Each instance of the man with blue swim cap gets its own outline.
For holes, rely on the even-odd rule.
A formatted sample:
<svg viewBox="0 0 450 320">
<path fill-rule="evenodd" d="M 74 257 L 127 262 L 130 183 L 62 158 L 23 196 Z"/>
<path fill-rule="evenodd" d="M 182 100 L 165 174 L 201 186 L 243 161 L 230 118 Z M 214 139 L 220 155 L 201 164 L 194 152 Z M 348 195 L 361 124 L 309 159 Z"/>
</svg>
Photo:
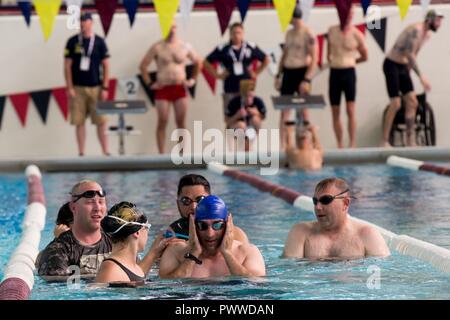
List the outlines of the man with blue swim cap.
<svg viewBox="0 0 450 320">
<path fill-rule="evenodd" d="M 159 274 L 160 278 L 198 278 L 228 276 L 265 276 L 265 266 L 263 258 L 258 248 L 250 243 L 244 243 L 234 239 L 233 232 L 234 227 L 232 216 L 223 200 L 214 195 L 208 195 L 199 202 L 194 215 L 190 215 L 189 232 L 189 241 L 175 243 L 166 249 L 161 259 Z"/>
</svg>

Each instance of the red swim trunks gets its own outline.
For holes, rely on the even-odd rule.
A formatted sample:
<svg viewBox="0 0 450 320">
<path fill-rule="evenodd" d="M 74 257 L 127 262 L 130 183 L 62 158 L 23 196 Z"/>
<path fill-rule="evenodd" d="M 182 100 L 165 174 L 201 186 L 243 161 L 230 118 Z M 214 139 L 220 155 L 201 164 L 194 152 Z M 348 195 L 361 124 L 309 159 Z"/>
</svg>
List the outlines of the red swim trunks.
<svg viewBox="0 0 450 320">
<path fill-rule="evenodd" d="M 172 102 L 178 101 L 176 100 L 186 97 L 187 95 L 185 87 L 182 85 L 167 85 L 155 91 L 155 100 L 164 100 Z"/>
</svg>

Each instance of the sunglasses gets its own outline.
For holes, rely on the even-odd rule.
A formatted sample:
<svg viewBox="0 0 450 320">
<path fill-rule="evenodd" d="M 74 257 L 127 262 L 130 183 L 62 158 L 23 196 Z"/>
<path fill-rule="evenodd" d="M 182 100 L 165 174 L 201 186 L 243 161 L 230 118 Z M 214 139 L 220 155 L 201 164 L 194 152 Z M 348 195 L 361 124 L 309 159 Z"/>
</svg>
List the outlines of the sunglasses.
<svg viewBox="0 0 450 320">
<path fill-rule="evenodd" d="M 314 205 L 316 205 L 320 202 L 321 204 L 326 205 L 330 204 L 334 199 L 342 199 L 347 197 L 345 196 L 338 197 L 341 195 L 349 191 L 349 189 L 346 189 L 346 190 L 338 194 L 333 196 L 331 195 L 324 195 L 319 198 L 314 197 L 312 198 Z"/>
<path fill-rule="evenodd" d="M 121 218 L 116 216 L 108 215 L 107 218 L 112 218 L 125 223 L 118 228 L 118 229 L 113 232 L 109 233 L 112 234 L 114 234 L 118 232 L 123 228 L 128 225 L 137 225 L 142 226 L 142 227 L 147 229 L 148 230 L 150 229 L 151 225 L 150 223 L 144 223 L 134 222 L 127 221 Z"/>
<path fill-rule="evenodd" d="M 89 190 L 87 191 L 86 191 L 81 194 L 76 195 L 74 194 L 71 196 L 75 198 L 76 199 L 72 202 L 75 202 L 82 198 L 86 198 L 90 199 L 95 197 L 97 195 L 102 198 L 104 198 L 106 195 L 104 191 L 103 190 L 97 191 L 99 190 Z"/>
<path fill-rule="evenodd" d="M 210 226 L 214 231 L 218 231 L 224 228 L 226 223 L 225 221 L 216 221 L 211 224 L 211 225 L 203 221 L 197 221 L 196 224 L 198 230 L 203 231 L 207 230 Z"/>
<path fill-rule="evenodd" d="M 188 197 L 182 196 L 179 200 L 184 206 L 188 206 L 192 204 L 194 202 L 198 203 L 206 197 L 204 196 L 199 196 L 194 199 L 196 200 L 193 200 Z"/>
</svg>

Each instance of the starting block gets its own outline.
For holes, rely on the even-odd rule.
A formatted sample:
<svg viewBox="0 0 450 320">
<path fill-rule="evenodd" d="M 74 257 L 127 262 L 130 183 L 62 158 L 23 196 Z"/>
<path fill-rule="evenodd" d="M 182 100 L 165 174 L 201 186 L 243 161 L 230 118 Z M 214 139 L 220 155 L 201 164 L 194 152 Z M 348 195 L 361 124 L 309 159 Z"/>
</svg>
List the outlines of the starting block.
<svg viewBox="0 0 450 320">
<path fill-rule="evenodd" d="M 134 130 L 133 126 L 126 126 L 124 114 L 142 114 L 147 112 L 147 107 L 145 101 L 137 100 L 123 100 L 119 101 L 99 101 L 97 105 L 97 114 L 118 114 L 118 126 L 109 126 L 109 132 L 119 135 L 119 154 L 121 155 L 125 154 L 124 139 L 125 135 L 138 135 L 142 133 L 138 130 Z"/>
<path fill-rule="evenodd" d="M 296 113 L 290 112 L 289 116 L 285 123 L 287 125 L 295 125 L 302 126 L 304 121 L 303 120 L 303 114 L 301 111 L 306 108 L 311 109 L 323 109 L 326 105 L 323 95 L 307 95 L 303 96 L 293 95 L 283 95 L 279 96 L 272 96 L 272 101 L 276 110 L 295 110 Z"/>
</svg>

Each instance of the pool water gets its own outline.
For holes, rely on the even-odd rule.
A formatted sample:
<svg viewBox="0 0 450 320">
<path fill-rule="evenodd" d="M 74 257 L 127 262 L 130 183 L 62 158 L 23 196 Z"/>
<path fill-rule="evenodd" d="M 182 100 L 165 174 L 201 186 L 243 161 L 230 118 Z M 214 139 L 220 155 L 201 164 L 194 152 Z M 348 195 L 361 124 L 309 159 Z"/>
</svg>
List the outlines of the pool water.
<svg viewBox="0 0 450 320">
<path fill-rule="evenodd" d="M 299 210 L 280 200 L 240 182 L 216 175 L 206 170 L 193 171 L 203 175 L 212 183 L 212 192 L 222 197 L 233 214 L 235 224 L 244 229 L 252 242 L 261 250 L 266 264 L 267 277 L 258 279 L 218 278 L 203 280 L 160 280 L 154 268 L 149 275 L 149 282 L 142 288 L 107 288 L 84 282 L 74 288 L 65 284 L 48 284 L 37 277 L 30 299 L 252 299 L 450 299 L 450 275 L 439 272 L 430 265 L 414 258 L 402 256 L 395 252 L 388 259 L 372 258 L 361 260 L 333 262 L 311 262 L 303 260 L 280 259 L 287 233 L 295 223 L 314 219 L 314 214 Z M 262 178 L 287 186 L 307 195 L 312 195 L 315 184 L 324 177 L 337 176 L 346 178 L 358 199 L 353 202 L 349 212 L 354 216 L 370 221 L 398 234 L 406 234 L 450 249 L 450 203 L 447 198 L 450 190 L 449 178 L 426 172 L 415 172 L 383 165 L 355 165 L 351 166 L 327 166 L 321 172 L 307 173 L 284 169 L 276 176 L 266 176 Z M 180 170 L 140 171 L 101 173 L 46 173 L 43 180 L 46 193 L 48 213 L 46 227 L 42 234 L 41 249 L 52 240 L 52 232 L 58 208 L 67 199 L 70 188 L 76 181 L 87 178 L 99 181 L 108 193 L 108 207 L 119 201 L 125 200 L 134 202 L 148 214 L 152 225 L 149 244 L 157 231 L 162 230 L 179 216 L 175 203 L 177 183 L 180 177 L 189 172 Z M 26 200 L 26 184 L 23 174 L 5 174 L 0 176 L 0 198 L 3 204 L 0 209 L 0 278 L 11 253 L 20 240 L 20 222 L 23 218 Z M 250 169 L 251 173 L 257 174 L 260 170 Z"/>
</svg>

